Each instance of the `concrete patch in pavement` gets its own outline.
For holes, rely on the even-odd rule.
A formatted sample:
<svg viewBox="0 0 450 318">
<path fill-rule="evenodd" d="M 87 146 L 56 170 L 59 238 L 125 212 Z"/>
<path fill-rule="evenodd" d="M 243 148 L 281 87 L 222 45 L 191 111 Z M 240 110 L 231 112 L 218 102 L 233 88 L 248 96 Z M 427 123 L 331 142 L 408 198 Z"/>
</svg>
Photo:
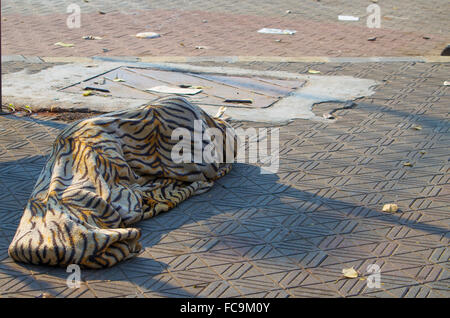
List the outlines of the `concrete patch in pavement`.
<svg viewBox="0 0 450 318">
<path fill-rule="evenodd" d="M 5 74 L 3 78 L 3 102 L 12 103 L 17 106 L 33 105 L 36 109 L 49 109 L 56 107 L 75 110 L 79 109 L 106 112 L 138 107 L 149 102 L 149 100 L 128 98 L 115 98 L 99 96 L 90 96 L 86 97 L 81 94 L 67 93 L 59 90 L 67 86 L 87 79 L 122 65 L 143 67 L 170 71 L 183 72 L 209 73 L 236 76 L 253 76 L 291 80 L 303 80 L 307 83 L 271 106 L 263 109 L 252 109 L 235 107 L 227 109 L 226 115 L 236 120 L 276 123 L 284 123 L 298 118 L 322 121 L 327 120 L 317 116 L 311 111 L 314 104 L 325 102 L 344 102 L 373 94 L 377 81 L 346 76 L 308 75 L 277 71 L 259 71 L 228 67 L 202 67 L 185 64 L 163 63 L 147 63 L 128 61 L 105 62 L 99 59 L 94 61 L 96 67 L 86 67 L 86 64 L 78 63 L 59 65 L 43 70 L 35 74 L 28 74 L 25 70 L 17 73 Z M 218 106 L 201 106 L 205 111 L 212 115 L 217 114 Z"/>
</svg>

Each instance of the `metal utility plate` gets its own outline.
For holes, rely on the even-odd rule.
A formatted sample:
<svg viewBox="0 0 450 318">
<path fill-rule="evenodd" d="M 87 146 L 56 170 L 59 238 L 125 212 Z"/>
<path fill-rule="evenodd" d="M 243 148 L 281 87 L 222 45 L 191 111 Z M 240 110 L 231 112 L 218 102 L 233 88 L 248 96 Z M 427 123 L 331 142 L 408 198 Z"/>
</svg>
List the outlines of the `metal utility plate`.
<svg viewBox="0 0 450 318">
<path fill-rule="evenodd" d="M 284 80 L 254 77 L 231 76 L 202 73 L 194 73 L 171 71 L 165 71 L 148 68 L 122 66 L 62 89 L 62 91 L 81 94 L 85 87 L 92 87 L 110 91 L 108 92 L 92 91 L 96 94 L 124 98 L 147 99 L 151 100 L 159 97 L 173 95 L 146 91 L 146 90 L 156 86 L 183 87 L 190 86 L 203 88 L 201 93 L 187 96 L 191 101 L 199 105 L 224 106 L 247 108 L 267 108 L 280 99 L 290 94 L 297 89 L 304 85 L 305 81 L 299 80 Z M 251 100 L 251 103 L 224 102 L 226 100 Z M 124 81 L 113 81 L 118 78 Z"/>
</svg>

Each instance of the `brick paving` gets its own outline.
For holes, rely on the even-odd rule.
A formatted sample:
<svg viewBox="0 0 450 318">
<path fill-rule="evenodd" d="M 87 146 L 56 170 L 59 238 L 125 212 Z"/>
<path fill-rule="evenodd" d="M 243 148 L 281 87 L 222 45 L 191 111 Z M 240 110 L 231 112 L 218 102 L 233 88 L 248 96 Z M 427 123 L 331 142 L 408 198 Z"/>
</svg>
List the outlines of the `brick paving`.
<svg viewBox="0 0 450 318">
<path fill-rule="evenodd" d="M 449 167 L 450 128 L 448 107 L 450 103 L 448 86 L 442 85 L 449 75 L 450 63 L 271 63 L 239 63 L 233 66 L 261 70 L 279 70 L 302 73 L 312 68 L 328 75 L 347 75 L 378 80 L 382 83 L 371 97 L 358 100 L 355 108 L 336 111 L 337 120 L 333 123 L 322 123 L 305 120 L 297 120 L 280 128 L 280 170 L 274 175 L 261 175 L 257 166 L 248 164 L 236 164 L 230 174 L 219 180 L 211 191 L 188 200 L 171 211 L 139 224 L 143 231 L 141 242 L 146 250 L 138 257 L 106 270 L 82 271 L 83 284 L 77 289 L 69 289 L 66 284 L 67 274 L 64 269 L 24 265 L 13 262 L 7 255 L 7 250 L 35 181 L 44 164 L 54 138 L 65 124 L 34 115 L 30 117 L 12 115 L 0 117 L 0 297 L 35 297 L 45 292 L 60 297 L 450 297 L 449 264 L 450 178 Z M 367 278 L 367 267 L 371 263 L 381 267 L 381 288 L 368 288 L 365 278 L 346 279 L 342 277 L 341 270 L 352 266 Z M 383 204 L 393 202 L 399 205 L 400 211 L 396 213 L 381 212 Z M 330 103 L 317 105 L 314 109 L 319 115 L 336 107 Z M 260 123 L 232 122 L 235 127 L 263 127 Z M 404 162 L 411 162 L 413 166 L 404 166 Z M 197 63 L 210 66 L 215 63 Z M 421 130 L 412 129 L 420 125 Z"/>
<path fill-rule="evenodd" d="M 267 0 L 233 1 L 226 0 L 210 1 L 206 0 L 190 1 L 181 0 L 173 1 L 164 0 L 156 1 L 113 1 L 99 0 L 86 2 L 69 0 L 45 1 L 2 0 L 2 55 L 19 54 L 37 56 L 225 56 L 283 56 L 287 57 L 306 56 L 399 56 L 438 55 L 450 41 L 448 13 L 450 9 L 450 2 L 443 0 L 428 1 L 420 0 L 412 2 L 406 0 L 396 1 L 394 5 L 387 1 L 378 1 L 381 10 L 381 29 L 370 29 L 366 27 L 366 8 L 373 1 L 332 1 L 292 0 L 280 2 Z M 70 3 L 77 3 L 81 9 L 81 29 L 70 29 L 65 25 L 69 14 L 65 11 Z M 293 36 L 281 36 L 256 33 L 262 27 L 298 30 Z M 138 39 L 133 35 L 145 31 L 159 32 L 162 37 L 155 39 Z M 337 20 L 337 16 L 342 14 L 360 16 L 359 22 L 343 22 Z M 56 47 L 55 42 L 73 43 L 75 47 Z M 101 36 L 102 40 L 85 40 L 81 38 L 87 35 Z M 375 36 L 377 41 L 367 41 Z M 99 10 L 106 14 L 99 14 Z"/>
</svg>

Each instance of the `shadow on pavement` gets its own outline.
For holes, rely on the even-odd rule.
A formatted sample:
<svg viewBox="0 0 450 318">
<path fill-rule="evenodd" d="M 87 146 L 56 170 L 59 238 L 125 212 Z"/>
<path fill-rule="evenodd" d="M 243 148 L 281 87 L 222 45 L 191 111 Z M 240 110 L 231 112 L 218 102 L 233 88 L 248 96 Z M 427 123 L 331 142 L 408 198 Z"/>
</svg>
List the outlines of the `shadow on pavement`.
<svg viewBox="0 0 450 318">
<path fill-rule="evenodd" d="M 339 255 L 339 249 L 334 249 L 331 256 L 321 243 L 330 236 L 352 233 L 359 225 L 343 230 L 334 228 L 336 223 L 347 218 L 354 220 L 362 219 L 379 220 L 395 225 L 400 225 L 434 234 L 448 232 L 448 229 L 409 220 L 404 218 L 401 213 L 389 214 L 364 208 L 366 213 L 360 215 L 361 207 L 355 204 L 318 196 L 308 192 L 298 190 L 291 186 L 280 183 L 277 174 L 261 174 L 258 167 L 245 164 L 236 164 L 230 174 L 219 180 L 210 191 L 187 200 L 173 210 L 137 224 L 142 230 L 142 238 L 143 252 L 137 257 L 105 270 L 82 270 L 82 280 L 95 290 L 100 286 L 109 297 L 115 291 L 123 296 L 130 287 L 131 282 L 144 292 L 153 292 L 177 290 L 171 297 L 195 297 L 201 295 L 201 288 L 194 294 L 185 289 L 171 277 L 178 271 L 201 270 L 201 266 L 208 267 L 235 262 L 252 262 L 264 259 L 287 257 L 289 265 L 285 268 L 280 262 L 279 271 L 289 270 L 293 264 L 301 268 L 320 266 L 324 260 L 330 257 L 350 262 L 355 260 L 345 254 Z M 64 286 L 64 282 L 69 274 L 64 269 L 16 264 L 3 253 L 3 259 L 0 271 L 7 275 L 15 276 L 26 275 L 28 270 L 32 270 L 42 289 L 50 293 L 58 291 L 49 277 L 58 278 L 56 286 Z M 15 166 L 7 172 L 10 178 L 23 178 L 24 174 L 20 167 L 30 162 L 29 158 L 15 162 L 0 163 L 0 171 L 9 165 Z M 22 210 L 9 210 L 1 212 L 11 213 L 11 221 L 8 225 L 7 238 L 11 241 L 11 228 L 18 225 Z M 29 194 L 32 190 L 36 175 L 29 175 L 30 181 L 22 191 Z M 300 256 L 316 252 L 320 254 L 313 264 L 309 258 L 302 258 Z M 193 260 L 180 266 L 181 260 L 192 256 Z M 202 282 L 201 278 L 196 285 L 202 286 L 211 282 Z M 378 257 L 368 251 L 367 258 Z M 33 158 L 42 164 L 42 158 Z M 217 275 L 216 279 L 227 280 Z M 8 246 L 0 246 L 4 250 Z M 133 297 L 133 291 L 128 292 Z"/>
</svg>

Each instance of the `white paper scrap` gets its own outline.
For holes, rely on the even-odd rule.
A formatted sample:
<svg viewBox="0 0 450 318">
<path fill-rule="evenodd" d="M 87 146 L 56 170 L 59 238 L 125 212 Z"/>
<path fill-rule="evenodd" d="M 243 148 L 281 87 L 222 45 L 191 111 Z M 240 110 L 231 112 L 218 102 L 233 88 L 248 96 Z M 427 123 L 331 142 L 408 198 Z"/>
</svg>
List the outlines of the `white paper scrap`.
<svg viewBox="0 0 450 318">
<path fill-rule="evenodd" d="M 351 16 L 339 15 L 338 18 L 338 20 L 343 21 L 359 21 L 359 17 Z"/>
<path fill-rule="evenodd" d="M 153 32 L 142 32 L 135 35 L 137 36 L 135 37 L 140 38 L 148 38 L 146 39 L 157 38 L 161 36 L 157 33 Z"/>
<path fill-rule="evenodd" d="M 202 90 L 203 89 L 189 88 L 172 87 L 166 86 L 156 86 L 145 90 L 156 92 L 159 93 L 173 94 L 186 95 L 194 95 L 201 92 Z"/>
<path fill-rule="evenodd" d="M 263 28 L 259 30 L 258 29 L 258 33 L 272 34 L 285 35 L 292 35 L 296 33 L 298 31 L 294 30 L 285 30 L 277 29 Z"/>
</svg>

